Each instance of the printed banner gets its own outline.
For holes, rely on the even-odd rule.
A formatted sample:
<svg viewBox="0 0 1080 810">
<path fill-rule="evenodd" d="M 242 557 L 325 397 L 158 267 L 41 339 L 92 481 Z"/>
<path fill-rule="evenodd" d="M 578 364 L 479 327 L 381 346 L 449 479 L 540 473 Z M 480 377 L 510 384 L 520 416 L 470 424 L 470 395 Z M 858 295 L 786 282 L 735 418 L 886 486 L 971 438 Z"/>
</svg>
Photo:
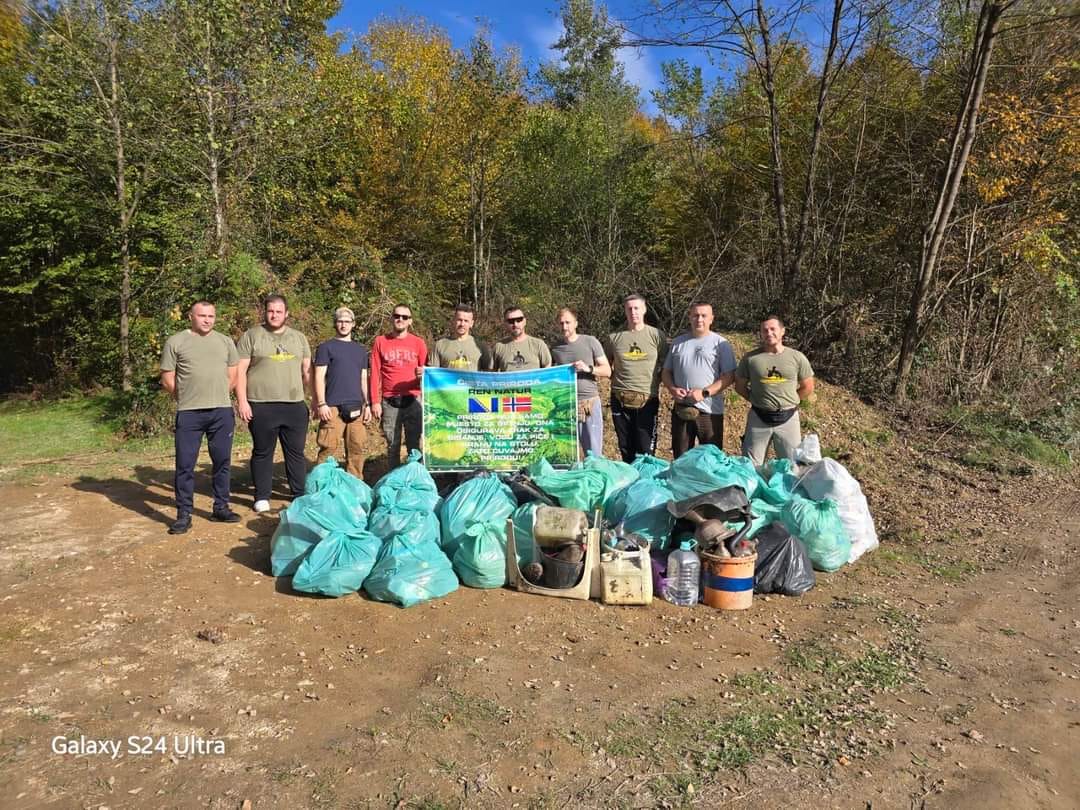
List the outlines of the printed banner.
<svg viewBox="0 0 1080 810">
<path fill-rule="evenodd" d="M 496 471 L 513 471 L 543 457 L 554 466 L 568 466 L 578 461 L 576 372 L 572 366 L 564 365 L 545 369 L 497 373 L 425 368 L 423 372 L 423 391 L 424 459 L 429 471 L 451 471 L 484 468 Z"/>
</svg>

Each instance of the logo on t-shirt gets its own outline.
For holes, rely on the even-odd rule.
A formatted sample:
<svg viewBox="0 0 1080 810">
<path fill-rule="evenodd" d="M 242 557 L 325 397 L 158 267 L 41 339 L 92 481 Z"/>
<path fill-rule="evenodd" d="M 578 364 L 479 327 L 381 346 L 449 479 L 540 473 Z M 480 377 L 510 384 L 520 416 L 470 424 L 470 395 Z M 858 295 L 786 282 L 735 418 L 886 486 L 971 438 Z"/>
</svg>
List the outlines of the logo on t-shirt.
<svg viewBox="0 0 1080 810">
<path fill-rule="evenodd" d="M 646 359 L 648 355 L 643 351 L 635 341 L 630 346 L 627 351 L 623 353 L 623 357 L 627 360 L 633 361 L 637 361 Z"/>
<path fill-rule="evenodd" d="M 464 353 L 459 352 L 457 357 L 451 360 L 447 364 L 449 368 L 460 369 L 466 369 L 470 367 L 471 363 Z"/>
<path fill-rule="evenodd" d="M 525 357 L 521 353 L 520 351 L 517 351 L 510 364 L 511 366 L 518 367 L 524 366 L 527 362 Z"/>
<path fill-rule="evenodd" d="M 279 362 L 285 362 L 294 359 L 297 357 L 286 349 L 282 343 L 276 344 L 274 354 L 269 355 L 269 359 Z"/>
<path fill-rule="evenodd" d="M 764 378 L 760 379 L 762 383 L 767 385 L 780 384 L 784 383 L 788 381 L 775 365 L 769 369 Z"/>
<path fill-rule="evenodd" d="M 708 347 L 701 345 L 695 346 L 694 355 L 694 359 L 696 364 L 712 365 L 715 358 L 715 354 L 714 347 Z"/>
</svg>

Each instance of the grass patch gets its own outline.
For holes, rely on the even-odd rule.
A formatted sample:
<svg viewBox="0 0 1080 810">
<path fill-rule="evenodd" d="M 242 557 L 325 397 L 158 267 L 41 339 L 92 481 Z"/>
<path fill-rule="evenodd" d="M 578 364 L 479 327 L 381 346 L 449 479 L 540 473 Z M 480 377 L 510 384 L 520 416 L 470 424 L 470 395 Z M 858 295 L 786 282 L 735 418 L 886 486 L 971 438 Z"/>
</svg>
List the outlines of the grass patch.
<svg viewBox="0 0 1080 810">
<path fill-rule="evenodd" d="M 121 434 L 121 420 L 116 414 L 112 395 L 94 395 L 41 402 L 18 399 L 0 400 L 0 482 L 26 482 L 50 476 L 83 477 L 88 478 L 131 477 L 136 466 L 152 464 L 172 469 L 173 442 L 171 434 L 139 439 L 124 439 Z M 233 448 L 250 446 L 250 436 L 246 430 L 236 430 L 233 439 Z M 207 459 L 205 441 L 199 463 Z"/>
<path fill-rule="evenodd" d="M 22 400 L 11 400 L 0 402 L 0 458 L 4 459 L 4 464 L 17 464 L 36 459 L 51 459 L 112 450 L 123 444 L 116 436 L 117 424 L 106 416 L 107 400 L 106 396 L 91 396 L 47 402 L 33 402 Z"/>
<path fill-rule="evenodd" d="M 426 701 L 418 708 L 416 716 L 432 728 L 444 728 L 460 725 L 471 728 L 484 724 L 506 724 L 512 720 L 514 713 L 512 709 L 508 708 L 489 698 L 449 688 L 434 701 Z"/>
<path fill-rule="evenodd" d="M 966 581 L 979 572 L 978 566 L 970 561 L 966 560 L 946 561 L 936 561 L 928 559 L 924 564 L 928 571 L 938 578 L 957 583 Z"/>
<path fill-rule="evenodd" d="M 887 429 L 876 430 L 871 429 L 861 431 L 860 437 L 863 443 L 871 447 L 885 447 L 893 441 L 895 434 L 891 431 Z"/>
<path fill-rule="evenodd" d="M 738 673 L 729 680 L 730 685 L 751 694 L 774 694 L 780 690 L 779 684 L 768 673 L 760 672 L 753 672 L 749 673 Z"/>
<path fill-rule="evenodd" d="M 888 725 L 888 717 L 875 706 L 877 696 L 914 679 L 920 654 L 915 623 L 887 603 L 853 597 L 836 605 L 839 609 L 869 609 L 892 630 L 888 641 L 881 645 L 866 643 L 853 650 L 842 650 L 825 638 L 810 638 L 788 644 L 783 659 L 788 671 L 782 676 L 770 671 L 737 675 L 727 680 L 723 697 L 674 699 L 647 717 L 625 716 L 608 725 L 602 748 L 611 756 L 636 760 L 664 773 L 647 783 L 645 802 L 663 799 L 675 807 L 693 801 L 695 792 L 761 760 L 778 759 L 785 763 L 813 763 L 813 767 L 830 768 L 842 755 L 850 759 L 868 756 L 884 744 L 878 731 Z"/>
<path fill-rule="evenodd" d="M 875 554 L 872 563 L 875 569 L 888 576 L 900 576 L 904 568 L 918 566 L 934 577 L 953 583 L 957 583 L 966 581 L 980 572 L 979 566 L 967 559 L 953 559 L 917 549 L 899 547 L 893 545 L 880 547 Z"/>
<path fill-rule="evenodd" d="M 960 461 L 967 466 L 1007 474 L 1029 474 L 1032 466 L 1065 470 L 1071 466 L 1070 457 L 1063 448 L 1039 435 L 1030 428 L 1031 423 L 1012 414 L 958 407 L 947 410 L 945 418 L 956 424 L 973 445 L 961 455 Z"/>
</svg>

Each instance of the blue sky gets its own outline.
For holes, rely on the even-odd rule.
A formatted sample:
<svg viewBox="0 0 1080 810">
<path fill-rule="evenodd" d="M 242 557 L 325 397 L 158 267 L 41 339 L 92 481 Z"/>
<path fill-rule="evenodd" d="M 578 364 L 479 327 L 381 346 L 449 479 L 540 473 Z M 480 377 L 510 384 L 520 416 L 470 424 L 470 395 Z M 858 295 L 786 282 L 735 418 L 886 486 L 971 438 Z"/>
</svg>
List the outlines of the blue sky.
<svg viewBox="0 0 1080 810">
<path fill-rule="evenodd" d="M 498 49 L 516 46 L 529 70 L 558 56 L 549 47 L 563 35 L 558 0 L 519 0 L 509 3 L 496 0 L 409 0 L 396 6 L 364 0 L 343 0 L 342 10 L 330 23 L 331 30 L 344 30 L 360 36 L 372 21 L 380 17 L 419 16 L 444 29 L 458 48 L 466 46 L 478 28 L 478 20 L 486 21 Z M 694 48 L 622 48 L 618 57 L 624 68 L 626 79 L 640 89 L 643 107 L 647 113 L 657 113 L 650 92 L 659 88 L 662 62 L 682 58 L 692 65 L 701 66 L 707 82 L 728 71 L 730 67 L 711 65 L 705 53 Z M 832 4 L 825 0 L 810 0 L 795 23 L 795 35 L 810 39 L 812 51 L 822 50 L 827 36 L 826 19 Z M 648 0 L 611 0 L 605 4 L 612 19 L 626 23 L 632 30 L 639 27 L 632 24 L 649 6 Z"/>
<path fill-rule="evenodd" d="M 547 0 L 520 0 L 511 4 L 494 0 L 464 0 L 445 2 L 434 0 L 416 0 L 396 6 L 359 0 L 343 0 L 342 10 L 330 23 L 331 30 L 348 30 L 355 34 L 362 34 L 371 21 L 379 17 L 420 16 L 446 30 L 455 45 L 461 47 L 467 44 L 476 30 L 478 18 L 486 20 L 492 32 L 495 46 L 502 49 L 512 45 L 518 49 L 526 65 L 531 68 L 556 57 L 549 46 L 559 39 L 563 30 L 558 17 L 558 3 Z M 642 100 L 649 111 L 653 109 L 649 92 L 659 87 L 660 61 L 676 57 L 674 53 L 662 54 L 655 49 L 621 49 L 619 58 L 624 67 L 627 79 L 642 90 Z M 628 20 L 636 13 L 634 4 L 608 3 L 609 15 Z"/>
</svg>

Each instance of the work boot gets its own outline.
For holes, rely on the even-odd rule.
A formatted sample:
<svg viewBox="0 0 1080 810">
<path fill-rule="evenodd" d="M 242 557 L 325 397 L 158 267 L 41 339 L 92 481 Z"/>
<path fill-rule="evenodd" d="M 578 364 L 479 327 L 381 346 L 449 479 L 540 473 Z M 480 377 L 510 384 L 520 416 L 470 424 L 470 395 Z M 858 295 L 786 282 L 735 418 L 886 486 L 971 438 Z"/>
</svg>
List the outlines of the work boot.
<svg viewBox="0 0 1080 810">
<path fill-rule="evenodd" d="M 210 519 L 214 522 L 229 523 L 237 523 L 241 521 L 241 516 L 227 507 L 221 510 L 215 510 L 212 514 Z"/>
<path fill-rule="evenodd" d="M 186 533 L 191 529 L 192 521 L 190 514 L 180 514 L 177 518 L 169 527 L 168 532 L 171 535 L 177 535 Z"/>
</svg>

